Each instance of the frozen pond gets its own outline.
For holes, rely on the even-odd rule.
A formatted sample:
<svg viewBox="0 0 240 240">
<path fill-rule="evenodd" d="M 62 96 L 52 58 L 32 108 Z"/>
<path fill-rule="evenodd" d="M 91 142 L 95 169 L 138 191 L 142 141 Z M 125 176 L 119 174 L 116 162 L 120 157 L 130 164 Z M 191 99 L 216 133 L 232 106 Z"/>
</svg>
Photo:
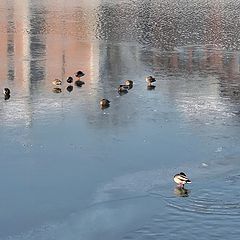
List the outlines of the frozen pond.
<svg viewBox="0 0 240 240">
<path fill-rule="evenodd" d="M 0 240 L 96 240 L 100 239 L 111 240 L 196 239 L 239 239 L 240 229 L 240 190 L 240 111 L 239 34 L 240 30 L 239 3 L 235 1 L 146 1 L 79 1 L 75 0 L 43 1 L 12 0 L 0 2 L 0 88 L 9 87 L 12 91 L 9 99 L 0 98 Z M 187 186 L 188 194 L 183 194 L 176 189 L 172 179 L 174 174 L 181 171 L 187 172 L 193 183 Z M 66 79 L 78 70 L 82 70 L 86 75 L 80 79 L 86 83 L 81 87 L 66 83 Z M 119 95 L 117 89 L 128 78 L 135 83 L 127 94 Z M 156 78 L 155 88 L 148 89 L 145 78 L 150 75 Z M 98 102 L 104 97 L 111 101 L 109 108 L 101 109 Z M 55 78 L 63 80 L 63 84 L 58 89 L 51 83 Z M 73 86 L 73 91 L 66 91 L 69 85 Z"/>
</svg>

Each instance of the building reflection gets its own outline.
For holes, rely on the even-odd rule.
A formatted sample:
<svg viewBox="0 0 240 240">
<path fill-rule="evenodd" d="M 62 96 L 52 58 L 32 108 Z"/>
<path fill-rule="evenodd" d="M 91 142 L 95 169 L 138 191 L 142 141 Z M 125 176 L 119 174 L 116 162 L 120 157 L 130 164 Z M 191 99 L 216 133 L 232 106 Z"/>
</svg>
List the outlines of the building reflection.
<svg viewBox="0 0 240 240">
<path fill-rule="evenodd" d="M 15 96 L 21 96 L 18 100 L 19 106 L 12 105 L 23 113 L 21 118 L 26 125 L 30 125 L 33 113 L 38 111 L 44 101 L 54 102 L 57 96 L 52 94 L 53 87 L 51 83 L 53 79 L 58 78 L 64 81 L 79 69 L 86 73 L 84 89 L 86 98 L 81 99 L 85 107 L 86 115 L 90 122 L 102 113 L 99 109 L 98 103 L 101 98 L 120 99 L 116 92 L 117 87 L 123 80 L 128 78 L 139 81 L 148 73 L 183 76 L 196 73 L 200 74 L 212 74 L 218 79 L 220 87 L 209 88 L 209 93 L 223 97 L 227 96 L 233 101 L 237 101 L 240 95 L 239 82 L 239 54 L 235 51 L 232 55 L 212 45 L 201 45 L 172 48 L 185 42 L 178 42 L 182 33 L 172 26 L 177 26 L 182 29 L 189 21 L 179 23 L 179 16 L 180 12 L 174 11 L 172 15 L 168 14 L 169 7 L 164 14 L 162 10 L 167 7 L 162 3 L 161 8 L 151 1 L 144 1 L 135 8 L 131 8 L 126 4 L 107 5 L 99 1 L 95 1 L 88 5 L 84 0 L 81 5 L 73 1 L 70 8 L 64 1 L 60 1 L 59 5 L 43 2 L 34 3 L 30 0 L 18 1 L 0 1 L 1 19 L 0 28 L 3 33 L 0 40 L 1 63 L 0 68 L 0 87 L 9 86 L 15 92 Z M 215 17 L 210 29 L 207 29 L 205 39 L 221 36 L 222 31 L 220 10 L 215 8 L 215 12 L 209 11 L 205 13 Z M 150 46 L 154 43 L 158 47 L 167 46 L 172 50 L 159 52 L 141 50 L 136 41 Z M 113 118 L 111 123 L 116 125 L 123 120 L 124 116 L 117 114 L 122 110 L 111 108 Z M 18 114 L 12 119 L 17 119 L 20 114 L 12 109 L 10 115 L 4 113 L 8 108 L 1 108 L 1 117 L 6 116 L 12 117 L 12 114 Z M 196 26 L 192 23 L 190 31 L 196 27 L 201 35 L 205 26 Z M 175 92 L 176 85 L 169 84 L 169 92 Z M 128 41 L 127 45 L 114 43 L 114 41 Z M 58 95 L 64 94 L 67 85 L 64 85 Z M 46 103 L 48 110 L 57 106 Z M 156 11 L 162 12 L 164 18 L 160 19 Z M 126 105 L 119 104 L 119 108 L 126 108 Z M 133 111 L 132 117 L 136 116 L 137 112 Z M 62 102 L 67 99 L 59 97 Z M 14 101 L 14 97 L 11 97 L 10 101 Z M 110 41 L 102 42 L 101 39 Z M 89 104 L 94 107 L 89 109 Z M 167 24 L 171 20 L 172 24 Z M 214 42 L 219 45 L 219 41 Z M 59 109 L 63 106 L 59 104 Z M 172 97 L 176 98 L 173 93 Z"/>
<path fill-rule="evenodd" d="M 8 86 L 12 90 L 13 102 L 17 96 L 18 102 L 13 103 L 13 107 L 19 110 L 9 109 L 12 103 L 8 103 L 8 108 L 3 107 L 0 115 L 4 118 L 8 117 L 15 120 L 18 119 L 24 124 L 28 125 L 31 121 L 33 112 L 37 112 L 42 100 L 43 91 L 51 91 L 51 81 L 56 78 L 64 79 L 81 68 L 82 71 L 90 72 L 90 67 L 91 44 L 87 42 L 80 44 L 80 41 L 74 41 L 67 36 L 66 32 L 71 31 L 74 35 L 79 29 L 79 25 L 78 18 L 81 13 L 77 8 L 72 15 L 77 18 L 73 25 L 71 21 L 65 24 L 61 16 L 53 16 L 56 13 L 53 5 L 51 10 L 42 3 L 36 4 L 29 0 L 25 0 L 21 2 L 12 0 L 13 1 L 2 1 L 0 4 L 3 14 L 3 20 L 0 26 L 3 31 L 0 47 L 1 53 L 0 80 L 0 87 Z M 81 21 L 81 34 L 85 35 L 87 27 L 87 23 Z M 53 27 L 53 34 L 48 34 Z M 5 113 L 9 110 L 11 114 Z M 8 118 L 5 122 L 10 122 Z M 22 113 L 20 118 L 19 112 Z M 65 13 L 61 11 L 61 15 Z M 48 101 L 48 97 L 44 100 Z"/>
</svg>

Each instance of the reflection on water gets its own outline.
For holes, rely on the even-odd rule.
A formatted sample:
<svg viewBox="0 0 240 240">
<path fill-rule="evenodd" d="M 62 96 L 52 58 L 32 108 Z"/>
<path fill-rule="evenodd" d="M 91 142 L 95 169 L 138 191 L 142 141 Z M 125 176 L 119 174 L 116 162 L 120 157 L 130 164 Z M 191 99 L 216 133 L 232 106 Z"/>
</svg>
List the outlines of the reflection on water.
<svg viewBox="0 0 240 240">
<path fill-rule="evenodd" d="M 176 196 L 183 197 L 188 197 L 191 191 L 185 188 L 177 187 L 174 189 L 174 194 L 175 192 Z"/>
<path fill-rule="evenodd" d="M 8 34 L 9 50 L 14 48 L 11 42 L 15 41 L 10 35 L 13 34 L 26 34 L 31 36 L 42 34 L 57 34 L 75 37 L 82 40 L 97 39 L 115 41 L 119 41 L 138 42 L 147 45 L 166 49 L 170 49 L 176 46 L 214 44 L 224 48 L 239 49 L 239 37 L 238 33 L 240 21 L 238 11 L 239 3 L 232 0 L 224 1 L 216 0 L 189 1 L 191 2 L 173 0 L 165 1 L 136 0 L 130 1 L 126 0 L 118 1 L 99 1 L 95 0 L 89 1 L 84 0 L 80 1 L 72 0 L 67 3 L 63 0 L 57 1 L 40 1 L 42 2 L 24 0 L 20 5 L 18 1 L 7 1 L 1 3 L 1 20 L 0 28 L 1 32 Z"/>
<path fill-rule="evenodd" d="M 38 109 L 38 105 L 49 102 L 48 107 L 50 108 L 57 99 L 48 92 L 52 91 L 54 93 L 63 93 L 58 100 L 65 101 L 69 108 L 73 108 L 78 102 L 79 97 L 82 98 L 82 103 L 91 103 L 92 108 L 87 108 L 86 115 L 91 118 L 95 117 L 97 104 L 102 97 L 106 97 L 113 101 L 116 107 L 112 109 L 112 113 L 117 117 L 120 108 L 134 117 L 138 111 L 138 107 L 147 96 L 145 90 L 155 90 L 158 92 L 151 97 L 157 98 L 157 94 L 164 89 L 164 94 L 167 98 L 175 103 L 178 110 L 184 114 L 190 120 L 201 120 L 208 124 L 218 119 L 224 123 L 228 119 L 238 118 L 239 108 L 238 106 L 239 102 L 239 54 L 226 52 L 222 50 L 213 48 L 209 46 L 195 46 L 184 48 L 178 48 L 174 51 L 170 52 L 161 52 L 144 50 L 139 47 L 133 50 L 131 46 L 117 45 L 112 45 L 109 47 L 107 43 L 85 43 L 79 45 L 78 51 L 74 53 L 67 47 L 63 48 L 65 56 L 69 55 L 68 60 L 60 58 L 50 51 L 41 54 L 40 58 L 19 61 L 14 68 L 18 72 L 13 79 L 9 79 L 7 74 L 2 73 L 1 87 L 7 86 L 11 88 L 14 99 L 18 99 L 18 101 L 12 101 L 8 106 L 7 110 L 16 115 L 11 109 L 10 105 L 19 109 L 30 104 L 30 110 L 37 113 Z M 121 103 L 117 89 L 124 79 L 130 76 L 137 85 L 128 94 L 130 103 L 128 105 Z M 75 86 L 67 85 L 66 79 L 69 75 L 73 76 L 76 69 L 78 69 L 80 64 L 88 74 L 82 78 L 87 83 L 79 89 Z M 148 72 L 153 72 L 157 79 L 157 85 L 147 86 L 144 79 Z M 58 77 L 64 82 L 62 87 L 58 87 L 52 88 L 52 80 Z M 81 60 L 79 65 L 78 57 L 79 53 L 89 50 L 89 57 Z M 73 99 L 67 98 L 66 91 L 70 92 L 74 91 Z M 48 114 L 48 108 L 43 108 L 43 113 Z M 2 117 L 6 115 L 3 108 L 1 112 Z M 133 103 L 134 99 L 138 99 L 137 105 Z M 120 93 L 120 96 L 124 97 L 125 93 Z M 9 124 L 11 119 L 8 121 L 2 123 Z M 117 61 L 117 67 L 113 64 Z M 69 60 L 70 53 L 72 60 Z M 138 69 L 137 73 L 133 70 Z M 61 110 L 65 111 L 66 107 Z M 127 52 L 127 56 L 123 55 Z M 117 107 L 117 112 L 114 112 Z M 23 122 L 23 125 L 28 124 Z"/>
<path fill-rule="evenodd" d="M 239 3 L 232 1 L 127 1 L 62 1 L 13 1 L 0 2 L 0 88 L 9 87 L 11 91 L 11 98 L 0 97 L 0 140 L 1 150 L 0 171 L 0 239 L 97 239 L 100 234 L 104 234 L 104 239 L 157 239 L 168 236 L 179 237 L 178 233 L 185 237 L 185 228 L 192 237 L 197 233 L 200 239 L 215 239 L 226 235 L 236 240 L 239 235 L 234 217 L 239 217 L 239 206 L 238 199 L 240 142 L 239 131 L 240 102 L 239 47 Z M 194 179 L 191 189 L 171 189 L 172 175 L 180 169 L 190 172 Z M 134 86 L 125 94 L 119 94 L 118 87 L 128 79 L 133 80 Z M 86 83 L 77 88 L 75 73 L 80 70 L 87 74 L 80 79 Z M 98 102 L 104 98 L 110 99 L 112 105 L 102 110 Z M 145 78 L 150 75 L 156 78 L 155 85 L 147 86 Z M 63 80 L 62 85 L 53 88 L 53 79 Z M 70 84 L 66 80 L 72 76 L 74 81 Z M 225 222 L 218 216 L 224 216 Z M 205 226 L 201 230 L 199 224 Z"/>
</svg>

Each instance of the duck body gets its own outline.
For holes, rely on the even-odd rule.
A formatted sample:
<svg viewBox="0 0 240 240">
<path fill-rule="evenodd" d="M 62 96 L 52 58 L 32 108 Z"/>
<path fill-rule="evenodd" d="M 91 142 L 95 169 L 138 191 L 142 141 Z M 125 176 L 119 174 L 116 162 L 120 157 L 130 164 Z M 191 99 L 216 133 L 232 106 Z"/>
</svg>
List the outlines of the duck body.
<svg viewBox="0 0 240 240">
<path fill-rule="evenodd" d="M 174 177 L 174 181 L 178 184 L 178 187 L 183 188 L 185 187 L 183 186 L 187 183 L 191 183 L 191 180 L 187 177 L 185 173 L 181 172 L 180 173 L 175 175 Z"/>
<path fill-rule="evenodd" d="M 5 96 L 10 95 L 10 89 L 8 88 L 4 88 L 3 91 L 3 93 Z"/>
<path fill-rule="evenodd" d="M 109 107 L 110 105 L 110 101 L 107 99 L 104 99 L 100 100 L 100 106 L 103 108 Z"/>
<path fill-rule="evenodd" d="M 128 89 L 130 88 L 126 85 L 120 85 L 118 88 L 118 93 L 123 93 L 121 94 L 128 93 Z"/>
<path fill-rule="evenodd" d="M 150 85 L 154 82 L 156 82 L 156 79 L 154 78 L 155 77 L 150 76 L 146 77 L 146 81 L 148 85 Z"/>
<path fill-rule="evenodd" d="M 85 74 L 81 71 L 79 71 L 75 73 L 75 76 L 78 78 L 83 77 Z"/>
<path fill-rule="evenodd" d="M 55 81 L 54 79 L 52 83 L 55 85 L 61 85 L 62 83 L 63 82 L 59 79 L 55 79 Z"/>
<path fill-rule="evenodd" d="M 73 78 L 71 76 L 69 77 L 68 77 L 67 81 L 68 83 L 72 83 L 73 82 Z"/>
</svg>

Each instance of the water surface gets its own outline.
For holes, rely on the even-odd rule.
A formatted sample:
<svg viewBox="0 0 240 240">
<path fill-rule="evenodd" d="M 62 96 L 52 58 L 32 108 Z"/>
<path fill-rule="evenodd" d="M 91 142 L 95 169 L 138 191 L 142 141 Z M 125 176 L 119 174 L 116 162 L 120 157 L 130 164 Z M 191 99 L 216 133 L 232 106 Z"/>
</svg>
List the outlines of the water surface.
<svg viewBox="0 0 240 240">
<path fill-rule="evenodd" d="M 1 148 L 0 169 L 0 239 L 70 239 L 124 239 L 183 239 L 187 237 L 193 239 L 197 235 L 199 239 L 238 239 L 240 207 L 238 189 L 240 178 L 239 171 L 240 141 L 239 132 L 240 128 L 239 39 L 239 4 L 232 1 L 123 1 L 60 1 L 7 1 L 0 4 L 0 29 L 1 33 L 0 56 L 0 88 L 9 87 L 12 91 L 9 99 L 0 98 L 0 144 Z M 187 187 L 187 194 L 176 190 L 171 176 L 180 171 L 187 172 L 193 183 Z M 81 79 L 86 83 L 80 88 L 72 84 L 73 90 L 68 92 L 66 79 L 79 70 L 87 74 Z M 127 79 L 134 80 L 134 86 L 127 94 L 119 95 L 116 88 Z M 144 78 L 152 74 L 157 80 L 154 88 L 148 89 Z M 111 100 L 110 107 L 102 110 L 98 104 L 103 97 Z M 56 78 L 63 80 L 63 84 L 56 90 L 52 82 Z"/>
</svg>

